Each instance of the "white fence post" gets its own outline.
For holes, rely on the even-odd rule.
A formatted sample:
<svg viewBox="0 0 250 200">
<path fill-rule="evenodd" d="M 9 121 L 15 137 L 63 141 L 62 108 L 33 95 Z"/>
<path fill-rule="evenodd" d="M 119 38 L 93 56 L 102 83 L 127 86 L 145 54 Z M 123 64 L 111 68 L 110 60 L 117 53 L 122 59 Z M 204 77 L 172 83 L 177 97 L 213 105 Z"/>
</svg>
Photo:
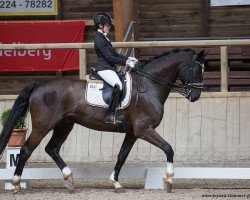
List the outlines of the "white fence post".
<svg viewBox="0 0 250 200">
<path fill-rule="evenodd" d="M 84 80 L 86 75 L 87 69 L 87 62 L 86 49 L 79 49 L 79 78 L 82 80 Z"/>
<path fill-rule="evenodd" d="M 221 54 L 221 92 L 227 92 L 228 90 L 228 50 L 227 46 L 223 46 L 220 48 Z"/>
</svg>

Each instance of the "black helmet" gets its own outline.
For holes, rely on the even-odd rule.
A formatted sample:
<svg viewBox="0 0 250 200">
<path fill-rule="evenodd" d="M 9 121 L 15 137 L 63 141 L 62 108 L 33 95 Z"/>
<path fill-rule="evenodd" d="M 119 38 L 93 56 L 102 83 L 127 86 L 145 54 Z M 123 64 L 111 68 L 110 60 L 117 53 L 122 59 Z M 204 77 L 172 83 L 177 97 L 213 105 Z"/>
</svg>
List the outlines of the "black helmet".
<svg viewBox="0 0 250 200">
<path fill-rule="evenodd" d="M 113 25 L 113 21 L 109 14 L 108 14 L 104 12 L 98 12 L 94 15 L 93 20 L 95 25 L 97 26 L 99 24 L 103 24 L 108 23 L 109 25 Z"/>
</svg>

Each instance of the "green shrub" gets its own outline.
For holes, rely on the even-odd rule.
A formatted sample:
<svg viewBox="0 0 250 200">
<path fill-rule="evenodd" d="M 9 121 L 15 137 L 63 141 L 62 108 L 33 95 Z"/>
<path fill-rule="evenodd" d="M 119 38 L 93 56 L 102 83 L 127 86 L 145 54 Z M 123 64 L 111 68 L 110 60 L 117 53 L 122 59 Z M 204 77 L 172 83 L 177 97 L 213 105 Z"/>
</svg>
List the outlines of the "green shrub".
<svg viewBox="0 0 250 200">
<path fill-rule="evenodd" d="M 4 111 L 1 116 L 1 122 L 3 126 L 5 125 L 7 121 L 11 111 L 11 109 L 8 109 Z M 24 117 L 20 119 L 19 119 L 17 123 L 14 128 L 15 129 L 22 129 L 26 127 L 25 119 Z"/>
</svg>

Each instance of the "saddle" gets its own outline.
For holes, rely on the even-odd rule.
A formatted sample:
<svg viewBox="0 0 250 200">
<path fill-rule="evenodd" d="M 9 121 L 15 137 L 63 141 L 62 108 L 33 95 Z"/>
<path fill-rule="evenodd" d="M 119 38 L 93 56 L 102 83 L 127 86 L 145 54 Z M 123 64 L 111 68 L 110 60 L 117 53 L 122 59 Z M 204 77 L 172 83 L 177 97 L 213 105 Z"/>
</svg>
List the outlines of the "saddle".
<svg viewBox="0 0 250 200">
<path fill-rule="evenodd" d="M 103 80 L 98 74 L 93 67 L 92 69 L 91 67 L 90 75 L 86 75 L 86 81 L 89 83 L 103 84 L 103 88 L 102 88 L 98 90 L 102 90 L 102 97 L 104 102 L 108 105 L 109 105 L 113 91 L 113 87 Z M 121 81 L 122 85 L 122 94 L 120 99 L 119 100 L 119 105 L 123 101 L 127 93 L 126 74 L 125 72 L 117 72 L 118 76 Z"/>
</svg>

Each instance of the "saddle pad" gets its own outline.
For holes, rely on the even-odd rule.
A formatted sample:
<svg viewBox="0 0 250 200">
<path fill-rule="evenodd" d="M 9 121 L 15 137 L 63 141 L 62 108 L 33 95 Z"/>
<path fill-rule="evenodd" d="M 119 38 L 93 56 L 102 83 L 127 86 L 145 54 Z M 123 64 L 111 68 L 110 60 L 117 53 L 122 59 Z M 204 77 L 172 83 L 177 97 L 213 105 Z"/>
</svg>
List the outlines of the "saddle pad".
<svg viewBox="0 0 250 200">
<path fill-rule="evenodd" d="M 88 105 L 106 108 L 109 106 L 109 105 L 105 103 L 102 97 L 102 92 L 103 84 L 99 83 L 91 83 L 87 82 L 86 88 L 85 99 Z M 129 73 L 126 73 L 126 84 L 127 92 L 124 99 L 121 104 L 121 108 L 119 109 L 123 109 L 125 108 L 129 105 L 131 97 L 132 81 L 131 77 Z"/>
</svg>

